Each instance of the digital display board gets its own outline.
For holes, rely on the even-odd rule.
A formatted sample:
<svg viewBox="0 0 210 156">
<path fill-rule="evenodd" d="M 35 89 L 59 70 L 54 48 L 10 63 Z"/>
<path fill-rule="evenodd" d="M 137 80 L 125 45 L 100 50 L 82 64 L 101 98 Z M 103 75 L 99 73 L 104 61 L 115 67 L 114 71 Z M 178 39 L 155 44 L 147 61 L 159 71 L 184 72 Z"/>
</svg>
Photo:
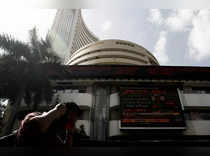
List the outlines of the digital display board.
<svg viewBox="0 0 210 156">
<path fill-rule="evenodd" d="M 185 123 L 184 116 L 177 88 L 170 88 L 156 87 L 152 88 L 145 87 L 147 88 L 121 88 L 120 94 L 121 116 L 120 128 L 123 129 L 160 129 L 185 129 Z"/>
<path fill-rule="evenodd" d="M 67 65 L 59 66 L 61 65 L 53 65 L 49 64 L 47 65 L 43 65 L 43 68 L 50 79 L 62 80 L 69 79 L 78 79 L 87 78 L 94 79 L 92 78 L 113 79 L 149 79 L 149 80 L 153 79 L 158 80 L 162 79 L 167 80 L 202 80 L 209 81 L 210 77 L 210 67 L 197 67 L 175 66 L 151 66 L 145 65 L 147 66 L 123 65 L 85 65 L 81 66 L 75 65 L 71 66 Z M 0 68 L 0 73 L 5 73 L 5 71 L 1 71 L 1 69 Z M 1 76 L 0 79 L 1 81 Z"/>
</svg>

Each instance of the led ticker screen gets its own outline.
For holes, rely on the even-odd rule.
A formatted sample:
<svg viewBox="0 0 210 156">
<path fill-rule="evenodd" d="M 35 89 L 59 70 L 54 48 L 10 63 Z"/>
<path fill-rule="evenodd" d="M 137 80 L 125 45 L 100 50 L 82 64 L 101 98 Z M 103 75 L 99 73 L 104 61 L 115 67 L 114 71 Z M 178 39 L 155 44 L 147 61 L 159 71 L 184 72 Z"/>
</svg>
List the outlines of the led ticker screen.
<svg viewBox="0 0 210 156">
<path fill-rule="evenodd" d="M 169 129 L 184 129 L 185 125 L 184 117 L 181 104 L 179 97 L 178 92 L 176 88 L 160 88 L 154 87 L 156 88 L 125 88 L 121 89 L 120 96 L 121 113 L 121 117 L 120 128 L 129 129 L 135 128 L 136 129 L 148 128 L 154 129 L 158 128 Z"/>
</svg>

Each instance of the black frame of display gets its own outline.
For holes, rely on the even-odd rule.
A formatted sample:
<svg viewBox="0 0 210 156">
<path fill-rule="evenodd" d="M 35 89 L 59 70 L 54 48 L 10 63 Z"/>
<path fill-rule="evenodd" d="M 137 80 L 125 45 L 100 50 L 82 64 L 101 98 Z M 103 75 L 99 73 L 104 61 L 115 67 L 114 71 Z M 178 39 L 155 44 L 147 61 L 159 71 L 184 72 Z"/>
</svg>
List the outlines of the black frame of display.
<svg viewBox="0 0 210 156">
<path fill-rule="evenodd" d="M 148 130 L 146 129 L 154 130 L 152 129 L 161 130 L 180 130 L 184 130 L 186 129 L 186 125 L 184 115 L 184 109 L 182 104 L 177 86 L 169 86 L 171 87 L 161 86 L 155 85 L 154 87 L 152 86 L 145 86 L 127 87 L 121 87 L 120 90 L 120 101 L 121 119 L 119 123 L 119 128 L 122 130 L 126 130 L 130 129 L 137 130 Z M 139 91 L 143 90 L 147 90 L 157 89 L 166 91 L 173 91 L 173 93 L 175 93 L 177 97 L 175 97 L 176 101 L 176 103 L 175 103 L 180 114 L 179 116 L 180 120 L 181 120 L 179 124 L 177 123 L 170 123 L 166 124 L 160 123 L 159 124 L 155 123 L 155 124 L 151 122 L 152 123 L 146 123 L 142 124 L 141 122 L 137 123 L 132 123 L 125 125 L 127 124 L 122 124 L 123 116 L 123 109 L 125 108 L 123 102 L 122 92 L 126 90 L 126 89 L 131 90 Z M 148 96 L 152 95 L 151 94 L 151 93 L 147 95 Z"/>
</svg>

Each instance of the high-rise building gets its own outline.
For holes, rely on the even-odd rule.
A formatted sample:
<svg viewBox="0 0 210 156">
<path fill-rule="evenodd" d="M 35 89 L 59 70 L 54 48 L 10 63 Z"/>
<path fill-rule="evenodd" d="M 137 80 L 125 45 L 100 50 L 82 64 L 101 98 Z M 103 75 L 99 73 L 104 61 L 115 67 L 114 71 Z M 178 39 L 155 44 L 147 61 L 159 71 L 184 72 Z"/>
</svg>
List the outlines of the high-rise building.
<svg viewBox="0 0 210 156">
<path fill-rule="evenodd" d="M 70 60 L 66 63 L 69 65 L 106 65 L 104 64 L 111 65 L 159 65 L 159 64 L 155 57 L 146 49 L 141 46 L 131 42 L 123 40 L 110 39 L 108 40 L 104 40 L 98 41 L 94 43 L 89 44 L 81 48 L 71 55 Z"/>
<path fill-rule="evenodd" d="M 65 66 L 62 70 L 54 68 L 47 70 L 54 84 L 55 90 L 54 98 L 52 103 L 73 101 L 77 103 L 83 112 L 83 114 L 77 122 L 77 127 L 84 126 L 85 132 L 91 139 L 102 140 L 112 139 L 116 137 L 123 137 L 132 134 L 146 134 L 156 134 L 156 132 L 175 134 L 186 136 L 203 136 L 210 135 L 210 108 L 209 104 L 210 98 L 210 67 L 182 67 L 160 66 L 156 58 L 147 50 L 141 46 L 128 41 L 118 40 L 105 40 L 97 41 L 98 39 L 92 35 L 85 25 L 80 10 L 58 10 L 50 33 L 52 42 L 57 50 L 58 54 L 64 59 L 64 63 L 71 66 Z M 184 121 L 187 125 L 182 125 Z"/>
<path fill-rule="evenodd" d="M 72 54 L 79 49 L 88 44 L 93 42 L 98 41 L 98 38 L 96 37 L 89 31 L 84 22 L 81 14 L 81 10 L 77 9 L 61 9 L 59 10 L 58 10 L 55 17 L 54 22 L 50 31 L 49 34 L 51 41 L 53 47 L 56 53 L 61 57 L 64 64 L 68 61 L 71 55 Z"/>
</svg>

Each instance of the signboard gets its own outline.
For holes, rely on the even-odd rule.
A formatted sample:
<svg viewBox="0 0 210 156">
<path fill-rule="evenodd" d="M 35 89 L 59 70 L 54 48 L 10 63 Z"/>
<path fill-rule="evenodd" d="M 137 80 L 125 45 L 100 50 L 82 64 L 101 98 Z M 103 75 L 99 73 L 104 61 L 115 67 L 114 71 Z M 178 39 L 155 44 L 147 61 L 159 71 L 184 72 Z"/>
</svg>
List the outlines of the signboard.
<svg viewBox="0 0 210 156">
<path fill-rule="evenodd" d="M 209 81 L 210 77 L 210 67 L 193 67 L 171 66 L 144 66 L 122 65 L 84 65 L 80 66 L 76 65 L 72 66 L 60 66 L 46 65 L 42 67 L 45 68 L 46 74 L 48 75 L 50 79 L 55 79 L 59 80 L 66 79 L 70 80 L 73 79 L 81 79 L 85 78 L 90 79 L 96 79 L 94 78 L 101 79 L 136 79 L 153 79 L 158 80 L 162 79 L 167 80 L 202 80 Z"/>
<path fill-rule="evenodd" d="M 151 88 L 145 87 L 147 88 L 121 88 L 120 94 L 121 116 L 120 128 L 123 129 L 185 129 L 185 122 L 182 108 L 177 89 L 175 88 L 165 88 L 157 87 Z"/>
</svg>

